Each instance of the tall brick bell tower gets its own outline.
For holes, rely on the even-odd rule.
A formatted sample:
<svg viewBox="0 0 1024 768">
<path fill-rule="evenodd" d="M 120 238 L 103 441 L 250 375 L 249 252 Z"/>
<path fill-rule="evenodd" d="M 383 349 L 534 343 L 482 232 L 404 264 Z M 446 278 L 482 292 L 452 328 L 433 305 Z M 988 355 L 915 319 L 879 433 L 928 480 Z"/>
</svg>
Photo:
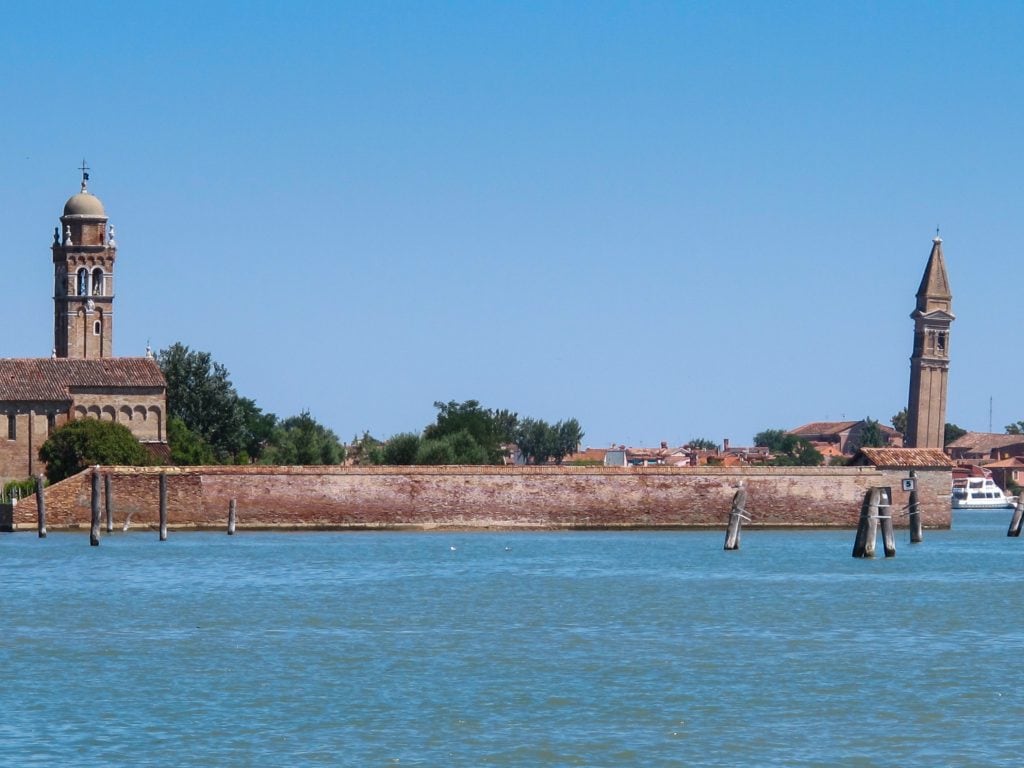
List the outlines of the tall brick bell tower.
<svg viewBox="0 0 1024 768">
<path fill-rule="evenodd" d="M 950 342 L 950 326 L 955 317 L 951 310 L 952 297 L 942 249 L 942 240 L 937 233 L 916 298 L 916 307 L 911 316 L 915 324 L 905 442 L 906 447 L 943 449 L 944 445 Z"/>
<path fill-rule="evenodd" d="M 114 269 L 116 250 L 113 227 L 107 232 L 107 219 L 102 202 L 88 191 L 89 169 L 83 160 L 81 191 L 67 200 L 60 220 L 61 226 L 55 230 L 52 248 L 54 268 L 54 355 L 59 358 L 93 359 L 113 357 L 113 329 Z"/>
</svg>

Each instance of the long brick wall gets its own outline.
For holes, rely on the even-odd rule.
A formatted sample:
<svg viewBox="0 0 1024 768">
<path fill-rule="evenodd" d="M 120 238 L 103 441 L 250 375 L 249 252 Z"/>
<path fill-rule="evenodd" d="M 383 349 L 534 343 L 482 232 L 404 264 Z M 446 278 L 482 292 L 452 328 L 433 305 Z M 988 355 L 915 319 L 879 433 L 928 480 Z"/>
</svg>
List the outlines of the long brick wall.
<svg viewBox="0 0 1024 768">
<path fill-rule="evenodd" d="M 171 528 L 224 528 L 230 499 L 237 499 L 238 528 L 555 528 L 724 527 L 738 480 L 746 481 L 751 526 L 855 527 L 865 490 L 873 486 L 892 486 L 897 511 L 908 502 L 899 485 L 906 472 L 888 472 L 869 467 L 813 468 L 751 467 L 747 468 L 439 467 L 215 467 L 148 468 L 102 467 L 95 471 L 111 477 L 113 514 L 118 529 L 129 515 L 132 528 L 156 526 L 159 514 L 159 474 L 168 475 L 168 521 Z M 45 490 L 48 528 L 89 527 L 92 469 Z M 952 519 L 949 505 L 950 471 L 918 470 L 919 497 L 926 527 L 948 528 Z M 36 499 L 22 499 L 12 514 L 15 529 L 35 529 Z"/>
</svg>

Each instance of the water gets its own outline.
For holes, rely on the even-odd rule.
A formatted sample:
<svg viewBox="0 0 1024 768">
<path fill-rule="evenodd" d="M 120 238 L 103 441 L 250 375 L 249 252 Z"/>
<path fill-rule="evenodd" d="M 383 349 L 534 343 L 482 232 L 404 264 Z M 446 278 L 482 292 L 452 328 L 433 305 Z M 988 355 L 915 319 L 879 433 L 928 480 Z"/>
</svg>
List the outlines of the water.
<svg viewBox="0 0 1024 768">
<path fill-rule="evenodd" d="M 854 531 L 748 531 L 739 552 L 723 552 L 723 532 L 545 533 L 241 533 L 173 533 L 164 544 L 152 533 L 116 534 L 90 549 L 86 533 L 0 535 L 0 766 L 731 766 L 1020 765 L 1019 727 L 1024 705 L 1019 667 L 1024 646 L 1024 540 L 1005 537 L 1009 512 L 960 514 L 950 532 L 926 531 L 924 544 L 911 546 L 899 531 L 897 558 L 860 561 L 850 557 Z"/>
</svg>

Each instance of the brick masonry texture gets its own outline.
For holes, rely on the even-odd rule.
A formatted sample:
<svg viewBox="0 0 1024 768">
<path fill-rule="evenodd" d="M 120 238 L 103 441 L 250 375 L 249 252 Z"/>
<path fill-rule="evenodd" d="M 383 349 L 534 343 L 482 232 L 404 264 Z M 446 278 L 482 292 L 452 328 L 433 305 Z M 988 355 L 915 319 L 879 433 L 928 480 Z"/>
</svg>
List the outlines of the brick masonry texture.
<svg viewBox="0 0 1024 768">
<path fill-rule="evenodd" d="M 750 527 L 856 527 L 864 492 L 872 486 L 891 486 L 896 513 L 909 502 L 899 483 L 907 472 L 888 472 L 869 467 L 816 468 L 764 467 L 734 468 L 450 467 L 219 467 L 98 468 L 111 476 L 114 518 L 118 530 L 129 515 L 132 528 L 157 526 L 159 513 L 159 474 L 168 475 L 168 523 L 171 528 L 225 528 L 229 499 L 237 499 L 238 528 L 328 529 L 393 528 L 465 528 L 530 529 L 662 527 L 724 527 L 738 480 L 747 482 Z M 50 529 L 89 527 L 92 469 L 46 489 L 47 523 Z M 919 495 L 925 527 L 948 528 L 951 522 L 949 499 L 950 471 L 917 470 Z M 15 529 L 35 529 L 36 499 L 30 496 L 18 503 L 13 515 Z M 897 517 L 896 524 L 906 526 L 906 517 Z"/>
</svg>

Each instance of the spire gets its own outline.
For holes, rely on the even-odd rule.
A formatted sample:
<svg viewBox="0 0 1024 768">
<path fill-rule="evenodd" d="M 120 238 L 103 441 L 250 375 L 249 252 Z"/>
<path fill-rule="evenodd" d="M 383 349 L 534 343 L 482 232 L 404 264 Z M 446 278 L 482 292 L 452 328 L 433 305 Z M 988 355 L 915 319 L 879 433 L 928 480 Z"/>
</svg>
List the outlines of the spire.
<svg viewBox="0 0 1024 768">
<path fill-rule="evenodd" d="M 937 229 L 929 259 L 916 296 L 916 313 L 925 314 L 936 311 L 951 313 L 951 302 L 952 298 L 942 248 L 942 241 Z"/>
</svg>

